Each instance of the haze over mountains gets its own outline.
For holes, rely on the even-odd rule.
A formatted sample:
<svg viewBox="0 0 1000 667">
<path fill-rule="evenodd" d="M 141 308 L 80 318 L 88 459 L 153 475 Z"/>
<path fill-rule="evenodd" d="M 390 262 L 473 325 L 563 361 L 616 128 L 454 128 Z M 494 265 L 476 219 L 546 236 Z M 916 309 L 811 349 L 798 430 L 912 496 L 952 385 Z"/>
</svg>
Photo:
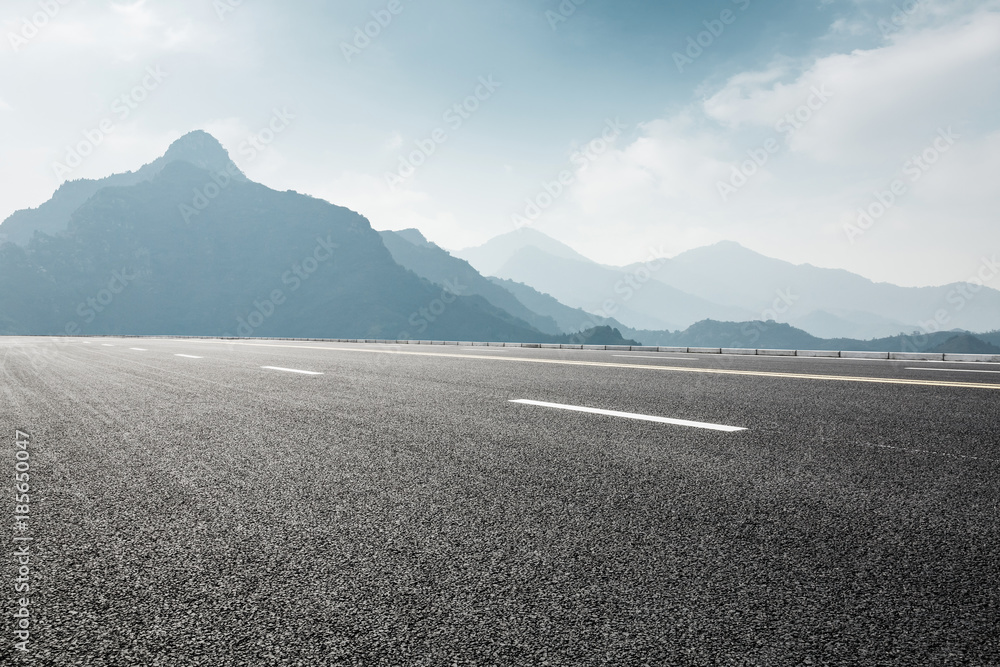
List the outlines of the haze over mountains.
<svg viewBox="0 0 1000 667">
<path fill-rule="evenodd" d="M 845 338 L 874 338 L 915 330 L 937 316 L 937 329 L 984 331 L 1000 328 L 1000 292 L 967 284 L 917 289 L 874 283 L 849 272 L 795 265 L 765 257 L 733 243 L 723 243 L 627 267 L 601 266 L 537 230 L 523 229 L 453 254 L 426 240 L 417 229 L 376 232 L 360 214 L 293 191 L 279 192 L 248 180 L 212 135 L 197 130 L 175 141 L 161 157 L 135 171 L 100 179 L 67 182 L 39 208 L 15 212 L 0 227 L 0 334 L 152 334 L 542 342 L 682 344 L 684 340 L 723 340 L 720 346 L 864 347 Z M 953 333 L 921 338 L 922 349 L 949 342 Z M 972 348 L 990 343 L 974 339 L 948 343 Z M 901 339 L 871 345 L 902 345 Z"/>
<path fill-rule="evenodd" d="M 1000 328 L 1000 291 L 973 283 L 957 283 L 938 287 L 910 288 L 875 282 L 846 271 L 793 264 L 761 255 L 730 241 L 692 250 L 669 259 L 652 256 L 645 263 L 619 268 L 599 265 L 536 230 L 525 228 L 498 237 L 483 245 L 454 252 L 485 274 L 525 283 L 570 305 L 614 317 L 630 328 L 681 330 L 701 320 L 772 320 L 786 322 L 818 337 L 863 339 L 890 336 L 903 332 L 960 329 L 981 332 Z M 604 305 L 611 298 L 611 309 Z"/>
</svg>

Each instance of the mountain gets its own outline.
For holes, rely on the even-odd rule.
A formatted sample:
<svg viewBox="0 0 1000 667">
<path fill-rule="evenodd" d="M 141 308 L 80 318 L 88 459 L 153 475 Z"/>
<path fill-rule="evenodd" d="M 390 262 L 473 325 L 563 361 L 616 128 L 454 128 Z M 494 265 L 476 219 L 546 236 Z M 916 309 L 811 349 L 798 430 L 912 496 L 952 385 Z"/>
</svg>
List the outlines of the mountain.
<svg viewBox="0 0 1000 667">
<path fill-rule="evenodd" d="M 931 348 L 927 351 L 934 352 L 958 353 L 979 354 L 1000 354 L 1000 347 L 992 344 L 983 340 L 979 337 L 966 333 L 961 333 L 950 338 L 946 341 Z"/>
<path fill-rule="evenodd" d="M 977 337 L 985 342 L 989 343 L 993 345 L 1000 346 L 1000 330 L 993 330 L 985 333 L 977 334 Z"/>
<path fill-rule="evenodd" d="M 625 269 L 605 267 L 589 260 L 558 256 L 535 246 L 526 246 L 515 251 L 494 275 L 499 278 L 508 279 L 527 284 L 541 292 L 547 293 L 566 305 L 605 317 L 613 317 L 627 326 L 638 329 L 679 329 L 706 317 L 722 320 L 745 320 L 754 313 L 735 307 L 721 306 L 652 279 L 656 272 L 657 263 Z"/>
<path fill-rule="evenodd" d="M 785 323 L 769 321 L 725 322 L 703 320 L 682 331 L 647 331 L 623 330 L 623 334 L 641 339 L 645 345 L 758 349 L 785 349 L 845 351 L 963 353 L 998 354 L 1000 349 L 969 333 L 952 331 L 923 334 L 899 335 L 869 340 L 838 338 L 819 338 Z"/>
<path fill-rule="evenodd" d="M 397 232 L 391 231 L 379 232 L 386 247 L 396 262 L 405 268 L 455 294 L 481 296 L 493 305 L 522 320 L 526 327 L 533 327 L 545 333 L 555 335 L 576 331 L 588 326 L 564 330 L 550 317 L 540 315 L 525 306 L 514 294 L 485 278 L 466 261 L 455 257 L 435 244 L 428 242 L 418 230 L 408 229 Z"/>
<path fill-rule="evenodd" d="M 875 282 L 844 270 L 820 268 L 807 264 L 797 265 L 763 256 L 731 241 L 683 252 L 654 274 L 656 280 L 710 301 L 751 310 L 767 319 L 788 322 L 822 336 L 878 337 L 922 328 L 927 331 L 956 329 L 977 330 L 995 329 L 1000 323 L 1000 291 L 967 283 L 958 283 L 936 287 L 911 288 Z M 943 321 L 933 321 L 938 313 L 943 313 Z"/>
<path fill-rule="evenodd" d="M 235 169 L 224 150 L 206 133 L 193 133 L 174 143 L 166 155 L 134 173 L 65 185 L 31 217 L 16 213 L 0 227 L 4 232 L 13 220 L 16 232 L 28 235 L 28 242 L 0 244 L 0 334 L 119 334 L 406 338 L 548 342 L 552 339 L 476 295 L 454 295 L 398 265 L 365 217 L 344 208 L 293 192 L 279 192 L 250 181 Z M 231 171 L 229 180 L 220 178 L 218 168 Z M 67 214 L 72 205 L 89 192 L 88 198 Z"/>
<path fill-rule="evenodd" d="M 178 161 L 184 161 L 216 174 L 224 175 L 218 180 L 223 181 L 228 178 L 246 182 L 246 177 L 231 160 L 227 152 L 214 137 L 203 131 L 194 131 L 175 141 L 163 156 L 133 172 L 113 175 L 102 179 L 80 179 L 63 183 L 50 199 L 37 208 L 15 212 L 0 225 L 0 239 L 25 246 L 35 231 L 40 231 L 50 235 L 65 231 L 72 213 L 100 190 L 107 187 L 134 185 L 152 180 L 169 164 Z"/>
<path fill-rule="evenodd" d="M 491 277 L 490 280 L 516 296 L 519 301 L 534 312 L 550 317 L 555 320 L 561 330 L 568 333 L 596 326 L 605 326 L 624 330 L 625 326 L 613 318 L 606 318 L 591 314 L 579 308 L 572 308 L 563 304 L 550 295 L 541 292 L 525 284 L 510 280 Z"/>
<path fill-rule="evenodd" d="M 821 338 L 852 338 L 857 339 L 874 338 L 894 335 L 903 331 L 911 331 L 917 328 L 916 326 L 863 311 L 835 309 L 821 310 L 813 310 L 803 315 L 797 314 L 793 308 L 785 317 L 775 312 L 774 316 L 779 319 L 787 319 L 793 325 Z"/>
<path fill-rule="evenodd" d="M 733 242 L 722 242 L 684 252 L 672 258 L 618 268 L 597 264 L 535 229 L 525 228 L 498 237 L 477 248 L 467 248 L 456 253 L 485 274 L 525 284 L 570 306 L 616 319 L 635 330 L 682 330 L 704 319 L 736 322 L 762 320 L 788 323 L 819 338 L 860 340 L 891 337 L 901 332 L 961 330 L 984 331 L 1000 328 L 1000 291 L 969 282 L 932 287 L 911 288 L 875 282 L 844 270 L 794 264 L 762 255 Z"/>
<path fill-rule="evenodd" d="M 455 256 L 466 260 L 485 276 L 500 276 L 501 267 L 508 263 L 518 252 L 526 248 L 541 250 L 554 257 L 582 262 L 591 261 L 568 246 L 530 227 L 524 227 L 517 230 L 495 237 L 481 246 L 462 249 L 451 253 Z"/>
<path fill-rule="evenodd" d="M 622 333 L 619 329 L 608 326 L 596 326 L 574 334 L 566 334 L 555 338 L 553 342 L 557 343 L 579 345 L 622 345 L 639 346 L 643 344 L 638 341 L 624 338 Z"/>
</svg>

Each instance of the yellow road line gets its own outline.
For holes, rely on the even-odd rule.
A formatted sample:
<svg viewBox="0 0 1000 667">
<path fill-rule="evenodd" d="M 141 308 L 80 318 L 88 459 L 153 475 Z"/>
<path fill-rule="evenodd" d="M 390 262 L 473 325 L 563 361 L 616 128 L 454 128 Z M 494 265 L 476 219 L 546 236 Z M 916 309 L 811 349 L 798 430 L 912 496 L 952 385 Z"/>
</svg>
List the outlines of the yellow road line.
<svg viewBox="0 0 1000 667">
<path fill-rule="evenodd" d="M 208 343 L 263 347 L 304 349 L 389 354 L 413 356 L 442 357 L 483 360 L 613 368 L 639 369 L 702 374 L 730 375 L 835 381 L 887 384 L 1000 390 L 1000 384 L 955 382 L 911 379 L 788 373 L 689 367 L 676 367 L 656 365 L 587 361 L 501 356 L 483 356 L 460 354 L 375 349 L 283 344 L 218 341 L 199 341 Z"/>
</svg>

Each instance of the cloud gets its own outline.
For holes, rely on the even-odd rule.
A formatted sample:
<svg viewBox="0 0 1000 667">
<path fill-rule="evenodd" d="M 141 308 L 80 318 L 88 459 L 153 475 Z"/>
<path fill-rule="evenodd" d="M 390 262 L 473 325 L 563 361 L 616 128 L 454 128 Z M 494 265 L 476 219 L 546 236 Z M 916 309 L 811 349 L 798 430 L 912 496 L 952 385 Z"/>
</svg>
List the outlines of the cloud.
<svg viewBox="0 0 1000 667">
<path fill-rule="evenodd" d="M 680 252 L 684 243 L 729 237 L 771 255 L 794 257 L 820 265 L 845 267 L 873 278 L 920 284 L 956 280 L 967 271 L 980 247 L 1000 247 L 995 215 L 1000 203 L 993 180 L 1000 169 L 1000 93 L 992 83 L 1000 79 L 1000 13 L 986 8 L 957 15 L 929 2 L 924 14 L 886 38 L 881 46 L 822 56 L 801 64 L 777 57 L 767 68 L 738 73 L 685 110 L 642 124 L 640 135 L 579 174 L 564 206 L 546 223 L 551 230 L 576 228 L 590 237 L 578 249 L 606 253 L 599 230 L 613 223 L 645 240 Z M 899 178 L 908 190 L 869 233 L 852 245 L 844 235 L 844 224 L 856 220 L 857 210 Z M 932 146 L 939 131 L 949 129 L 960 138 L 914 181 L 904 172 L 904 162 Z M 946 225 L 950 236 L 977 239 L 976 247 L 944 247 L 937 241 Z M 742 167 L 746 179 L 724 202 L 718 190 Z"/>
<path fill-rule="evenodd" d="M 906 30 L 896 33 L 884 47 L 822 57 L 789 82 L 772 83 L 780 74 L 780 68 L 734 76 L 703 104 L 706 115 L 727 127 L 769 127 L 804 104 L 816 89 L 828 90 L 832 98 L 812 120 L 790 137 L 789 147 L 820 161 L 833 162 L 849 166 L 895 160 L 899 155 L 919 147 L 919 143 L 938 128 L 957 125 L 997 107 L 996 89 L 987 83 L 1000 79 L 1000 14 L 984 10 L 937 28 Z"/>
</svg>

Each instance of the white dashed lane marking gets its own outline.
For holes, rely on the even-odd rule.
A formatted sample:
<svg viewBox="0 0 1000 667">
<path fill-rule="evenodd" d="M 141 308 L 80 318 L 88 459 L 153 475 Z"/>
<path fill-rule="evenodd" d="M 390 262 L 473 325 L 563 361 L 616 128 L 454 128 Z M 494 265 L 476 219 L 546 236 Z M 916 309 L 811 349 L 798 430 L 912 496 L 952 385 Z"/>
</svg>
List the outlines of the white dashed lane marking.
<svg viewBox="0 0 1000 667">
<path fill-rule="evenodd" d="M 641 420 L 674 425 L 729 432 L 743 431 L 748 429 L 740 427 L 669 418 L 608 410 L 521 399 L 509 401 L 509 402 L 542 407 L 609 416 Z"/>
<path fill-rule="evenodd" d="M 183 357 L 181 358 L 197 359 L 201 359 L 204 357 L 191 355 L 183 354 L 176 354 L 173 356 Z"/>
<path fill-rule="evenodd" d="M 302 374 L 309 375 L 323 375 L 323 373 L 319 372 L 303 370 L 286 368 L 269 366 L 261 366 L 262 369 L 272 370 L 286 372 Z"/>
<path fill-rule="evenodd" d="M 698 357 L 676 357 L 662 356 L 646 355 L 642 356 L 638 355 L 613 355 L 614 357 L 639 359 L 656 360 L 698 360 Z"/>
</svg>

